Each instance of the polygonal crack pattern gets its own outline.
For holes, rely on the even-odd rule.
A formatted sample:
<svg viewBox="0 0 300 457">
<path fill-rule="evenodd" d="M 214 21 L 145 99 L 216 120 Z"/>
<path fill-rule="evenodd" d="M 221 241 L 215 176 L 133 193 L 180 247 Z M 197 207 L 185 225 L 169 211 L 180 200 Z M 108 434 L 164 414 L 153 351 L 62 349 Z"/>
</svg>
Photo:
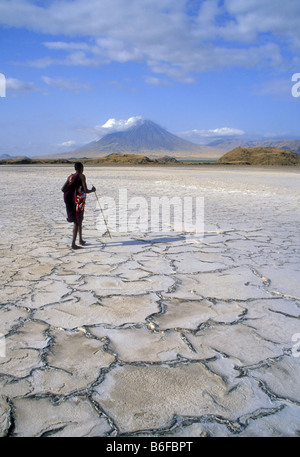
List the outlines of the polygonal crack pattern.
<svg viewBox="0 0 300 457">
<path fill-rule="evenodd" d="M 43 174 L 37 174 L 35 167 L 12 168 L 6 170 L 5 182 L 10 190 L 17 179 L 20 184 L 18 191 L 7 192 L 2 224 L 0 330 L 4 347 L 0 357 L 0 436 L 295 436 L 300 434 L 300 401 L 299 390 L 300 364 L 293 335 L 300 335 L 299 309 L 300 301 L 299 278 L 299 210 L 295 211 L 299 202 L 299 172 L 248 170 L 245 182 L 245 171 L 216 169 L 150 169 L 146 176 L 143 169 L 88 169 L 87 176 L 105 194 L 115 193 L 119 187 L 130 189 L 134 179 L 140 196 L 147 198 L 153 194 L 205 196 L 205 233 L 201 239 L 185 238 L 185 233 L 114 233 L 112 240 L 97 231 L 96 221 L 99 214 L 92 195 L 88 195 L 83 232 L 88 242 L 84 248 L 75 252 L 70 249 L 71 226 L 66 223 L 62 200 L 52 204 L 52 196 L 61 197 L 57 190 L 70 170 L 64 168 L 43 168 Z M 32 182 L 37 192 L 32 196 Z"/>
</svg>

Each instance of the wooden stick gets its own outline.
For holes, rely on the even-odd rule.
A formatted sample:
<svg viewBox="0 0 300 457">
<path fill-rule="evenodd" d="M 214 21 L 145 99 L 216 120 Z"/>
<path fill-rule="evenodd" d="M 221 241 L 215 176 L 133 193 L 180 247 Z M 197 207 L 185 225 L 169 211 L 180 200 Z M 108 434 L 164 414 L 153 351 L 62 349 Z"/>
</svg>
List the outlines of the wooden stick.
<svg viewBox="0 0 300 457">
<path fill-rule="evenodd" d="M 95 193 L 100 209 L 105 223 L 105 224 L 109 235 L 112 240 L 112 238 L 111 233 L 110 233 L 107 222 L 102 209 L 100 202 L 97 195 L 96 190 Z"/>
</svg>

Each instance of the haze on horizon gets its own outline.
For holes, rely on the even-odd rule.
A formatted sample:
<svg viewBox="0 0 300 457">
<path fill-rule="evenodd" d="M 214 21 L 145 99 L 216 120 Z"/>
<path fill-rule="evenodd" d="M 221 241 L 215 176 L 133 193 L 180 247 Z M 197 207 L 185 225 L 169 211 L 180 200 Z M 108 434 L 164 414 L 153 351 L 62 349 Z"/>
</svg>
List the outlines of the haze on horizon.
<svg viewBox="0 0 300 457">
<path fill-rule="evenodd" d="M 0 4 L 0 25 L 1 47 L 0 70 L 6 81 L 6 97 L 0 96 L 0 123 L 1 133 L 0 154 L 27 155 L 57 154 L 78 148 L 109 133 L 125 129 L 141 119 L 150 119 L 175 135 L 200 144 L 207 144 L 217 139 L 244 138 L 300 138 L 299 127 L 300 98 L 293 96 L 292 89 L 297 81 L 292 76 L 300 72 L 300 31 L 299 27 L 300 5 L 299 0 L 251 0 L 246 2 L 239 0 L 135 0 L 127 2 L 120 0 L 68 0 L 40 2 L 33 0 L 2 0 Z"/>
</svg>

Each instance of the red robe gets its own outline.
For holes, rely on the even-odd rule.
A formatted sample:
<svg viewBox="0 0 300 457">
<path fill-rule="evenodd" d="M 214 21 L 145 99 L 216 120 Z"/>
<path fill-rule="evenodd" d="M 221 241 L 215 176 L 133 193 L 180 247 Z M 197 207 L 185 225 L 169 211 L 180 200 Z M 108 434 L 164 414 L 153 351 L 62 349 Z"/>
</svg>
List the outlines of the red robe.
<svg viewBox="0 0 300 457">
<path fill-rule="evenodd" d="M 85 192 L 83 190 L 81 174 L 75 173 L 69 177 L 62 189 L 64 193 L 64 201 L 66 206 L 67 218 L 67 222 L 74 222 L 78 224 L 82 223 L 83 219 L 86 196 Z"/>
</svg>

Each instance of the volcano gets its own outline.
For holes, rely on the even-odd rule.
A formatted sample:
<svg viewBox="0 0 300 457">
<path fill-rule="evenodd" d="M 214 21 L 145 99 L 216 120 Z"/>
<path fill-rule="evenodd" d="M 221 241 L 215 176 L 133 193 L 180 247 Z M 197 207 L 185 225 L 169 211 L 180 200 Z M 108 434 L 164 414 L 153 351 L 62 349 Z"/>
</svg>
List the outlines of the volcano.
<svg viewBox="0 0 300 457">
<path fill-rule="evenodd" d="M 201 153 L 201 146 L 185 140 L 169 132 L 150 120 L 140 120 L 137 124 L 123 131 L 108 134 L 97 141 L 92 142 L 81 148 L 63 154 L 64 157 L 77 158 L 89 158 L 102 157 L 112 153 L 127 153 L 142 154 L 153 157 L 165 155 L 179 156 L 192 155 L 196 153 Z"/>
</svg>

